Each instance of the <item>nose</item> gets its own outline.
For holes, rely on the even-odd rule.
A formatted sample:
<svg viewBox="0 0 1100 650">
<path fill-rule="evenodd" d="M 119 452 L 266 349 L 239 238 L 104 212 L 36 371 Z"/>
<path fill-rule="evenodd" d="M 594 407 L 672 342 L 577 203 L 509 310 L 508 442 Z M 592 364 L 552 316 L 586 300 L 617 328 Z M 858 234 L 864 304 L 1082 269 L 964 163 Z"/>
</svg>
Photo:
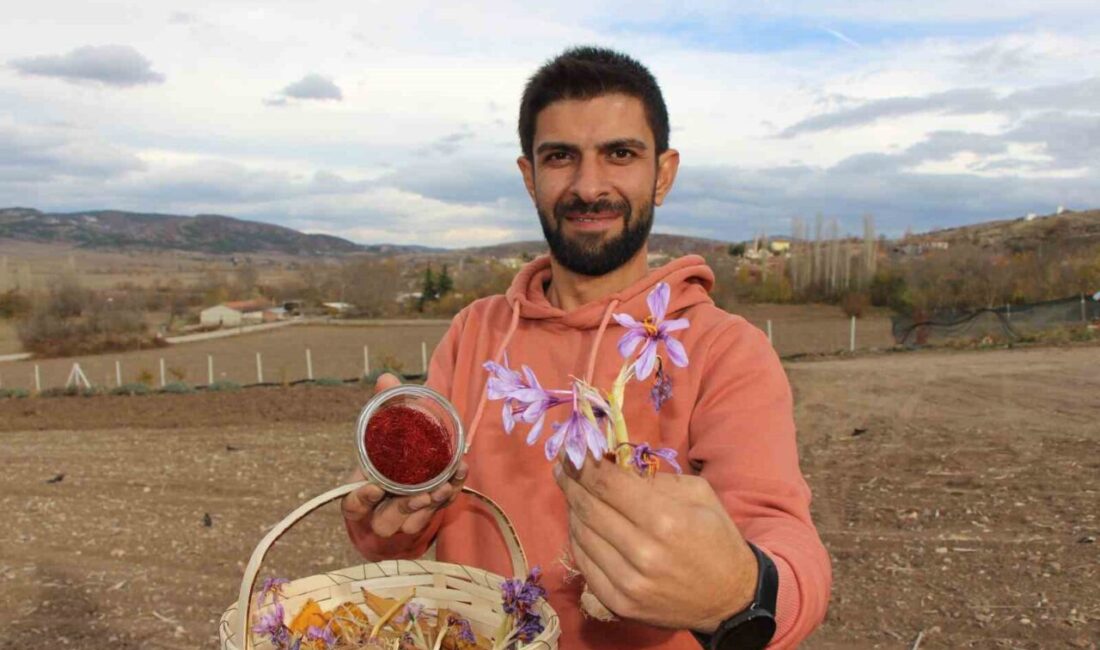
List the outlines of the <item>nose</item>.
<svg viewBox="0 0 1100 650">
<path fill-rule="evenodd" d="M 608 197 L 610 193 L 610 187 L 603 168 L 597 156 L 582 156 L 580 162 L 576 165 L 572 184 L 570 189 L 573 194 L 587 203 L 591 203 L 599 199 Z"/>
</svg>

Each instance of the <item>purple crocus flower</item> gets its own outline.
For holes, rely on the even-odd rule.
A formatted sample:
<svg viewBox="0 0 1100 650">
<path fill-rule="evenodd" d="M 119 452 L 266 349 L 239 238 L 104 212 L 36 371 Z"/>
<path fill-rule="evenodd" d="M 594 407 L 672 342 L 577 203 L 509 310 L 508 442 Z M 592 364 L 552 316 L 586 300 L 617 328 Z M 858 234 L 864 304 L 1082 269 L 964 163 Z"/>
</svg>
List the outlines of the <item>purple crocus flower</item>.
<svg viewBox="0 0 1100 650">
<path fill-rule="evenodd" d="M 607 450 L 607 443 L 605 435 L 599 431 L 596 425 L 581 412 L 577 405 L 578 398 L 574 396 L 574 407 L 569 417 L 565 422 L 553 424 L 554 434 L 545 442 L 545 452 L 547 459 L 552 461 L 556 458 L 564 442 L 566 454 L 575 467 L 579 470 L 583 467 L 587 453 L 590 450 L 594 458 L 600 459 Z"/>
<path fill-rule="evenodd" d="M 458 617 L 453 615 L 449 615 L 447 623 L 449 627 L 457 627 L 457 632 L 459 639 L 468 643 L 476 643 L 477 640 L 469 622 L 467 619 Z"/>
<path fill-rule="evenodd" d="M 489 361 L 482 365 L 492 374 L 487 384 L 487 394 L 489 399 L 495 400 L 499 399 L 503 400 L 502 413 L 503 424 L 506 432 L 511 433 L 517 421 L 533 424 L 526 441 L 528 445 L 534 444 L 541 433 L 545 422 L 545 414 L 549 409 L 569 401 L 570 391 L 550 390 L 543 389 L 533 371 L 527 366 L 522 366 L 522 374 L 509 368 L 506 356 L 504 365 Z"/>
<path fill-rule="evenodd" d="M 642 476 L 654 476 L 662 460 L 669 463 L 679 475 L 683 471 L 676 460 L 678 453 L 670 448 L 654 448 L 645 442 L 637 444 L 628 443 L 633 449 L 630 463 Z"/>
<path fill-rule="evenodd" d="M 268 577 L 262 582 L 259 594 L 259 598 L 256 607 L 259 608 L 263 606 L 269 594 L 272 598 L 272 602 L 277 602 L 282 593 L 282 586 L 290 582 L 288 579 L 282 578 Z"/>
<path fill-rule="evenodd" d="M 642 343 L 643 345 L 638 357 L 635 373 L 638 380 L 644 380 L 650 375 L 656 365 L 658 344 L 663 343 L 671 361 L 679 367 L 688 366 L 688 358 L 683 345 L 668 334 L 690 327 L 687 319 L 664 320 L 669 305 L 671 289 L 667 283 L 657 283 L 646 299 L 651 314 L 640 322 L 626 314 L 613 314 L 614 319 L 627 330 L 618 343 L 619 353 L 625 358 L 629 358 Z"/>
<path fill-rule="evenodd" d="M 305 639 L 310 641 L 321 640 L 323 648 L 328 648 L 335 645 L 337 641 L 335 635 L 329 627 L 320 627 L 311 625 L 307 629 L 305 635 Z"/>
<path fill-rule="evenodd" d="M 275 647 L 284 647 L 289 638 L 289 630 L 284 626 L 283 622 L 285 613 L 282 604 L 276 602 L 274 607 L 265 614 L 262 615 L 259 620 L 252 628 L 252 633 L 268 636 Z"/>
<path fill-rule="evenodd" d="M 410 620 L 414 621 L 420 618 L 423 612 L 424 607 L 421 603 L 413 602 L 407 602 L 401 613 L 395 618 L 395 622 L 402 623 L 408 622 Z"/>
<path fill-rule="evenodd" d="M 544 628 L 540 615 L 534 611 L 535 604 L 540 599 L 545 597 L 547 592 L 539 583 L 541 576 L 541 570 L 537 565 L 531 571 L 525 580 L 513 579 L 503 581 L 501 587 L 503 604 L 502 608 L 505 613 L 512 617 L 513 625 L 512 635 L 525 642 L 529 642 L 542 632 Z"/>
<path fill-rule="evenodd" d="M 672 380 L 662 368 L 662 364 L 658 361 L 656 380 L 650 391 L 650 399 L 656 411 L 659 412 L 663 404 L 672 397 Z"/>
</svg>

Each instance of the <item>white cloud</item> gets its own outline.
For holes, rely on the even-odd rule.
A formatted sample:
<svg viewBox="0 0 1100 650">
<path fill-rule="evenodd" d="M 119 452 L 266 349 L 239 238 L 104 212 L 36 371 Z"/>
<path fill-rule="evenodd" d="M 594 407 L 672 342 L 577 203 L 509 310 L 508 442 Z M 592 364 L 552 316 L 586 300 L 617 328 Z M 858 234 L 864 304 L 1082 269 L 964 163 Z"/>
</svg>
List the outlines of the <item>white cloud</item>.
<svg viewBox="0 0 1100 650">
<path fill-rule="evenodd" d="M 81 46 L 63 55 L 45 55 L 14 59 L 8 63 L 14 69 L 24 75 L 60 78 L 72 82 L 96 82 L 106 85 L 123 87 L 164 82 L 164 75 L 152 70 L 150 61 L 132 47 L 123 45 Z"/>
</svg>

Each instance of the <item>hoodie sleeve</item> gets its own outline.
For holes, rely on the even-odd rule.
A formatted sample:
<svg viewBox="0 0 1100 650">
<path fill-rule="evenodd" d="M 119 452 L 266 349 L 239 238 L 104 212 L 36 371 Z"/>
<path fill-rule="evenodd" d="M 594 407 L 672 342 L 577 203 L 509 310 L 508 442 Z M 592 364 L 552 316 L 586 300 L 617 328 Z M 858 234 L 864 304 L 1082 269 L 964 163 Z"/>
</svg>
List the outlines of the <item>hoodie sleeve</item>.
<svg viewBox="0 0 1100 650">
<path fill-rule="evenodd" d="M 373 534 L 366 523 L 355 524 L 345 520 L 347 531 L 353 544 L 365 558 L 374 561 L 389 559 L 413 559 L 421 557 L 426 553 L 442 523 L 443 512 L 436 513 L 429 525 L 418 535 L 410 535 L 399 533 L 384 539 Z M 467 314 L 465 310 L 454 317 L 448 330 L 432 355 L 425 385 L 450 399 L 458 344 Z"/>
<path fill-rule="evenodd" d="M 705 355 L 703 377 L 690 425 L 690 459 L 701 468 L 700 475 L 710 483 L 744 537 L 766 552 L 776 563 L 779 575 L 779 592 L 777 602 L 777 632 L 769 648 L 795 648 L 824 619 L 831 587 L 831 563 L 810 517 L 810 492 L 799 468 L 791 391 L 785 372 L 765 335 L 740 317 L 722 330 Z"/>
</svg>

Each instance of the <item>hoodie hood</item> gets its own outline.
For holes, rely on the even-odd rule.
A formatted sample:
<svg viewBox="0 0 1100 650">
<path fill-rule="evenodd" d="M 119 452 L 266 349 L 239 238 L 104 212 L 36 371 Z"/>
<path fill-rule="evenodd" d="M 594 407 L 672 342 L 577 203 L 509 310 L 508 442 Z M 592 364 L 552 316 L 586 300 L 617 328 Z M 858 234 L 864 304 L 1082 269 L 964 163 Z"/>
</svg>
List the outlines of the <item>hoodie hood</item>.
<svg viewBox="0 0 1100 650">
<path fill-rule="evenodd" d="M 700 255 L 683 256 L 649 272 L 646 276 L 620 291 L 583 305 L 571 311 L 565 311 L 550 304 L 544 288 L 551 278 L 550 255 L 544 255 L 525 265 L 516 276 L 506 294 L 509 306 L 513 311 L 518 307 L 520 319 L 554 321 L 564 326 L 576 329 L 596 329 L 606 320 L 607 307 L 614 301 L 616 313 L 625 313 L 641 321 L 649 314 L 646 298 L 656 284 L 663 281 L 670 285 L 671 297 L 667 314 L 675 314 L 700 303 L 712 304 L 709 293 L 714 284 L 714 274 Z"/>
</svg>

